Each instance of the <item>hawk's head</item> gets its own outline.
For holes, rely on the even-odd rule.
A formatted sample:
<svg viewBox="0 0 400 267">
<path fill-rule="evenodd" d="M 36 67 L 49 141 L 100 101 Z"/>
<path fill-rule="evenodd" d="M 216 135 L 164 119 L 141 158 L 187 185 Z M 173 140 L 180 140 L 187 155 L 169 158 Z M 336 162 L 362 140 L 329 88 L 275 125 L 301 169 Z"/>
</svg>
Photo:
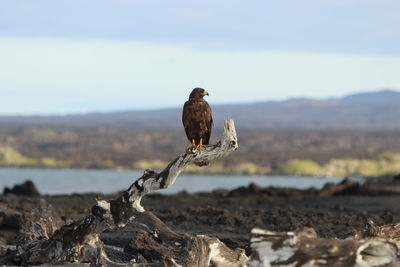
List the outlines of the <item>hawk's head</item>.
<svg viewBox="0 0 400 267">
<path fill-rule="evenodd" d="M 205 89 L 197 87 L 198 88 L 194 88 L 191 93 L 189 97 L 189 99 L 194 98 L 202 98 L 206 95 L 210 95 L 209 94 Z"/>
</svg>

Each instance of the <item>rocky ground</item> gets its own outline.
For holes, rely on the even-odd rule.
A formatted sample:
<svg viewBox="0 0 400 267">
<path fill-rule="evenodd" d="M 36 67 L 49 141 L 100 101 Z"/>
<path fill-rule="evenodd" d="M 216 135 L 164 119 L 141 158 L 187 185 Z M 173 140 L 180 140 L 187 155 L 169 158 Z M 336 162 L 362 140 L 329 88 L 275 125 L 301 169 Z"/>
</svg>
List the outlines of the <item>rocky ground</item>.
<svg viewBox="0 0 400 267">
<path fill-rule="evenodd" d="M 303 227 L 313 227 L 320 237 L 343 239 L 366 230 L 367 222 L 371 219 L 378 225 L 387 224 L 400 221 L 400 175 L 370 180 L 362 185 L 350 180 L 344 180 L 338 185 L 328 184 L 321 190 L 312 189 L 304 190 L 289 188 L 261 188 L 253 184 L 247 187 L 242 187 L 231 191 L 219 190 L 208 193 L 188 194 L 183 192 L 175 195 L 152 194 L 145 197 L 142 201 L 143 207 L 152 212 L 178 233 L 201 234 L 218 237 L 231 248 L 245 248 L 249 253 L 249 233 L 252 228 L 258 227 L 275 231 L 283 231 L 299 229 Z M 33 218 L 25 215 L 42 205 L 51 204 L 54 208 L 49 216 L 57 217 L 57 221 L 60 225 L 80 218 L 89 213 L 92 206 L 95 202 L 95 194 L 80 194 L 51 196 L 39 194 L 32 183 L 28 183 L 23 186 L 6 189 L 0 197 L 0 246 L 3 254 L 9 245 L 18 245 L 20 235 L 26 225 L 32 223 L 25 218 Z M 129 250 L 129 242 L 134 234 L 129 226 L 122 230 L 102 233 L 101 239 L 107 244 Z M 117 195 L 103 195 L 102 198 L 111 198 Z"/>
</svg>

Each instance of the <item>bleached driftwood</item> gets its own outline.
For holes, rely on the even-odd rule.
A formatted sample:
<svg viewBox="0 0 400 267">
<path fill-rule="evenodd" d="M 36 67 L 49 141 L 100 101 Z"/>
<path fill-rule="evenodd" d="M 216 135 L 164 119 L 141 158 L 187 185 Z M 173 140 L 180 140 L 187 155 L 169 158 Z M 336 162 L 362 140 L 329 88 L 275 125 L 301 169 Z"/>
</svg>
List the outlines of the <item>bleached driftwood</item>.
<svg viewBox="0 0 400 267">
<path fill-rule="evenodd" d="M 232 250 L 218 239 L 202 235 L 192 236 L 186 234 L 182 235 L 178 234 L 172 230 L 153 214 L 146 211 L 142 215 L 137 222 L 136 232 L 129 244 L 124 250 L 133 255 L 141 255 L 148 259 L 164 262 L 165 266 L 175 267 L 182 266 L 207 266 L 211 263 L 215 266 L 244 266 L 248 259 L 245 254 L 243 249 L 238 249 Z"/>
<path fill-rule="evenodd" d="M 361 233 L 357 233 L 355 234 L 355 238 L 360 239 L 362 239 L 374 237 L 386 238 L 391 239 L 400 243 L 400 223 L 396 223 L 383 225 L 379 226 L 371 219 L 367 222 L 367 227 Z"/>
<path fill-rule="evenodd" d="M 251 235 L 252 258 L 247 265 L 251 267 L 266 266 L 339 266 L 347 267 L 354 266 L 366 267 L 371 266 L 398 266 L 399 262 L 400 242 L 392 239 L 384 234 L 387 230 L 385 226 L 380 229 L 377 228 L 376 236 L 385 236 L 385 238 L 381 237 L 376 237 L 365 239 L 348 238 L 344 240 L 319 238 L 313 228 L 308 228 L 297 231 L 281 232 L 274 232 L 256 228 L 252 230 Z M 381 229 L 383 232 L 378 233 Z"/>
<path fill-rule="evenodd" d="M 103 244 L 99 237 L 100 233 L 107 229 L 121 228 L 129 224 L 138 224 L 143 228 L 145 233 L 150 234 L 162 243 L 167 243 L 179 237 L 160 222 L 154 223 L 154 218 L 144 210 L 140 203 L 143 196 L 154 191 L 170 187 L 175 181 L 178 175 L 190 164 L 195 164 L 201 166 L 205 165 L 214 160 L 225 156 L 238 148 L 236 131 L 233 120 L 225 120 L 223 136 L 221 140 L 214 145 L 208 146 L 204 151 L 187 152 L 180 155 L 170 162 L 166 168 L 160 172 L 148 170 L 115 200 L 97 200 L 97 204 L 92 207 L 92 212 L 83 219 L 62 227 L 54 233 L 51 237 L 20 245 L 16 255 L 21 264 L 33 264 L 44 263 L 59 264 L 71 262 L 89 262 L 97 264 L 118 265 L 107 257 Z M 186 257 L 179 257 L 175 254 L 168 258 L 162 258 L 167 266 L 207 266 L 211 262 L 216 266 L 244 266 L 247 259 L 242 250 L 231 250 L 217 239 L 204 236 L 188 237 L 175 243 L 182 247 L 179 251 L 187 250 Z"/>
</svg>

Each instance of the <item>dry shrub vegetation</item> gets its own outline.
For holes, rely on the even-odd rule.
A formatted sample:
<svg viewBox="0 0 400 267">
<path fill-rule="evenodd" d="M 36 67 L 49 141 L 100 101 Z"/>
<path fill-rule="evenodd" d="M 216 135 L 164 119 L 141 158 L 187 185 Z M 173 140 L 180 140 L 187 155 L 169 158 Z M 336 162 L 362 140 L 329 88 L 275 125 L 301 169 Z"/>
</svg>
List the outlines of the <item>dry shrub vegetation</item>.
<svg viewBox="0 0 400 267">
<path fill-rule="evenodd" d="M 374 176 L 392 173 L 400 172 L 400 131 L 323 130 L 245 130 L 238 133 L 240 145 L 239 150 L 230 157 L 215 163 L 206 168 L 191 167 L 186 171 L 196 173 L 200 172 L 228 174 L 232 173 L 243 174 L 286 174 L 328 176 L 342 176 L 351 175 Z M 43 128 L 21 127 L 2 127 L 0 131 L 0 165 L 5 166 L 63 167 L 72 168 L 114 168 L 161 169 L 169 161 L 171 156 L 181 152 L 189 145 L 182 129 L 162 130 L 154 130 L 123 128 Z M 218 136 L 219 132 L 212 135 Z"/>
</svg>

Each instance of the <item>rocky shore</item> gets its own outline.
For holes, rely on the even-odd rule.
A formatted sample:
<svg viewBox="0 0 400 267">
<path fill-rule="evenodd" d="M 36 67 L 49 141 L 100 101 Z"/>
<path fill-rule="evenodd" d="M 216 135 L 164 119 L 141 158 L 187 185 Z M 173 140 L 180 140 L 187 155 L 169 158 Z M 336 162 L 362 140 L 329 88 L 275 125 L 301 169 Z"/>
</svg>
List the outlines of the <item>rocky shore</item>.
<svg viewBox="0 0 400 267">
<path fill-rule="evenodd" d="M 207 193 L 190 194 L 183 192 L 173 195 L 152 194 L 145 197 L 142 202 L 143 207 L 154 214 L 176 232 L 182 234 L 187 233 L 193 235 L 202 234 L 218 238 L 232 249 L 239 248 L 245 249 L 247 255 L 251 256 L 250 241 L 250 231 L 254 228 L 261 228 L 279 232 L 300 229 L 307 227 L 313 228 L 319 237 L 344 239 L 366 234 L 372 223 L 377 226 L 400 222 L 400 176 L 391 176 L 386 178 L 374 179 L 361 184 L 345 178 L 339 185 L 328 184 L 320 190 L 312 189 L 302 190 L 290 188 L 262 188 L 254 184 L 229 191 L 219 190 Z M 0 198 L 0 242 L 2 258 L 0 263 L 14 265 L 13 261 L 5 256 L 8 249 L 12 249 L 21 242 L 21 234 L 32 221 L 33 211 L 44 206 L 51 207 L 43 216 L 52 217 L 55 227 L 80 219 L 89 213 L 97 196 L 107 200 L 117 195 L 76 194 L 70 195 L 40 195 L 32 183 L 28 182 L 11 188 L 6 188 Z M 108 231 L 101 234 L 101 240 L 107 245 L 118 248 L 128 254 L 134 250 L 131 241 L 135 234 L 135 229 L 129 225 L 122 230 Z M 41 214 L 35 214 L 38 221 Z"/>
</svg>

